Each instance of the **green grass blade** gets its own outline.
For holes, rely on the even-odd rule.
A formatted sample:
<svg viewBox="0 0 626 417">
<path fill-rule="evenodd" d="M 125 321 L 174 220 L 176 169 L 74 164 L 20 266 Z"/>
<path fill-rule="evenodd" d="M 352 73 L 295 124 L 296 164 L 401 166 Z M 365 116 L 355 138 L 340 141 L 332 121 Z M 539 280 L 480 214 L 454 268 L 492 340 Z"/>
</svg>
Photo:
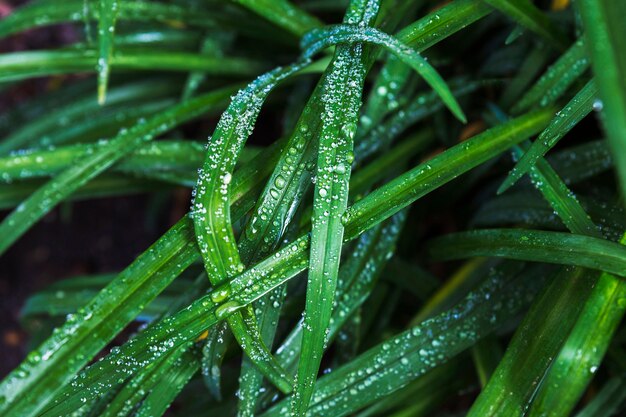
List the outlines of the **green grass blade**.
<svg viewBox="0 0 626 417">
<path fill-rule="evenodd" d="M 429 249 L 434 259 L 444 260 L 465 258 L 475 256 L 491 256 L 530 261 L 579 266 L 608 272 L 621 277 L 626 277 L 626 269 L 624 265 L 626 258 L 626 249 L 616 243 L 596 238 L 565 233 L 530 230 L 506 229 L 486 229 L 474 231 L 455 233 L 435 239 Z"/>
<path fill-rule="evenodd" d="M 623 407 L 624 402 L 626 399 L 626 392 L 623 377 L 614 377 L 606 383 L 599 393 L 578 413 L 574 417 L 595 417 L 616 415 Z"/>
<path fill-rule="evenodd" d="M 163 415 L 178 394 L 184 387 L 198 370 L 200 366 L 197 358 L 189 352 L 186 352 L 174 362 L 157 382 L 150 392 L 143 400 L 139 408 L 134 415 L 137 417 L 150 417 Z"/>
<path fill-rule="evenodd" d="M 466 122 L 465 116 L 454 96 L 445 82 L 437 72 L 419 53 L 396 38 L 374 28 L 360 28 L 350 25 L 338 25 L 312 31 L 303 38 L 301 45 L 305 52 L 305 56 L 311 53 L 308 49 L 315 51 L 338 42 L 363 42 L 382 46 L 416 71 L 437 93 L 453 114 L 462 122 Z"/>
<path fill-rule="evenodd" d="M 84 0 L 69 0 L 62 3 L 48 2 L 33 4 L 18 9 L 0 21 L 0 37 L 4 37 L 24 30 L 67 22 L 83 23 L 85 21 L 100 19 L 100 7 L 92 5 L 90 1 L 85 8 Z M 181 22 L 202 27 L 213 27 L 217 24 L 213 15 L 180 5 L 156 2 L 131 1 L 126 0 L 119 2 L 118 20 L 170 22 Z"/>
<path fill-rule="evenodd" d="M 366 71 L 362 62 L 362 45 L 349 46 L 338 46 L 333 65 L 333 70 L 328 76 L 321 99 L 324 104 L 319 142 L 312 220 L 311 250 L 304 320 L 303 348 L 299 364 L 294 397 L 292 404 L 292 413 L 297 416 L 304 416 L 312 395 L 324 348 L 327 341 L 327 329 L 330 322 L 332 307 L 335 297 L 335 290 L 343 237 L 343 226 L 341 218 L 347 208 L 348 186 L 353 156 L 353 140 L 356 129 L 360 104 L 360 98 Z"/>
<path fill-rule="evenodd" d="M 122 70 L 175 71 L 204 71 L 212 75 L 237 76 L 247 76 L 254 75 L 264 69 L 264 65 L 244 58 L 216 58 L 193 53 L 177 52 L 130 52 L 118 51 L 110 57 L 110 67 Z M 37 51 L 15 52 L 0 55 L 0 82 L 17 81 L 37 77 L 59 74 L 82 72 L 96 72 L 98 53 L 94 50 L 75 51 L 71 50 L 56 50 L 54 51 Z"/>
<path fill-rule="evenodd" d="M 488 415 L 493 416 L 523 416 L 526 408 L 551 361 L 551 353 L 558 352 L 582 309 L 582 305 L 569 301 L 583 296 L 592 289 L 597 274 L 593 271 L 587 271 L 580 268 L 563 268 L 538 298 L 516 332 L 503 358 L 489 382 L 469 411 L 468 416 L 475 417 Z"/>
<path fill-rule="evenodd" d="M 118 160 L 142 144 L 186 121 L 212 110 L 222 107 L 233 90 L 233 87 L 227 87 L 174 107 L 127 131 L 120 134 L 89 157 L 75 163 L 39 189 L 33 194 L 0 223 L 0 254 L 5 251 L 34 224 L 74 191 L 105 170 Z"/>
<path fill-rule="evenodd" d="M 591 79 L 564 108 L 559 111 L 555 117 L 540 135 L 527 152 L 522 156 L 498 190 L 498 193 L 502 193 L 515 184 L 515 182 L 530 170 L 532 166 L 552 148 L 562 138 L 586 116 L 592 111 L 597 95 L 597 88 L 595 82 Z"/>
<path fill-rule="evenodd" d="M 287 0 L 232 0 L 262 16 L 271 22 L 291 33 L 296 36 L 300 37 L 310 30 L 321 26 L 323 24 L 316 18 Z"/>
<path fill-rule="evenodd" d="M 594 75 L 597 81 L 602 110 L 601 114 L 603 122 L 615 160 L 615 164 L 620 182 L 622 194 L 626 194 L 626 154 L 622 151 L 626 145 L 626 27 L 623 23 L 623 18 L 626 14 L 626 4 L 620 1 L 602 0 L 585 0 L 578 3 L 582 19 L 586 32 L 587 48 L 590 53 Z"/>
<path fill-rule="evenodd" d="M 554 105 L 556 102 L 567 89 L 586 72 L 590 65 L 586 48 L 584 42 L 584 38 L 580 38 L 552 65 L 546 71 L 540 78 L 522 97 L 512 108 L 512 114 L 518 114 L 535 106 L 547 106 Z"/>
<path fill-rule="evenodd" d="M 349 208 L 344 217 L 346 223 L 346 237 L 354 237 L 383 219 L 392 215 L 422 196 L 497 155 L 529 137 L 543 128 L 551 116 L 552 112 L 548 110 L 531 113 L 490 129 L 468 140 L 453 147 L 391 181 L 387 184 L 375 190 L 365 198 L 357 202 Z"/>
<path fill-rule="evenodd" d="M 100 14 L 98 24 L 98 38 L 99 54 L 97 66 L 98 82 L 98 103 L 104 104 L 106 97 L 106 93 L 110 71 L 110 59 L 113 53 L 114 40 L 115 34 L 115 26 L 119 5 L 118 0 L 99 0 Z"/>
<path fill-rule="evenodd" d="M 483 0 L 487 3 L 513 19 L 522 26 L 536 33 L 558 49 L 565 49 L 568 43 L 565 37 L 561 32 L 550 20 L 550 19 L 529 0 Z"/>
</svg>

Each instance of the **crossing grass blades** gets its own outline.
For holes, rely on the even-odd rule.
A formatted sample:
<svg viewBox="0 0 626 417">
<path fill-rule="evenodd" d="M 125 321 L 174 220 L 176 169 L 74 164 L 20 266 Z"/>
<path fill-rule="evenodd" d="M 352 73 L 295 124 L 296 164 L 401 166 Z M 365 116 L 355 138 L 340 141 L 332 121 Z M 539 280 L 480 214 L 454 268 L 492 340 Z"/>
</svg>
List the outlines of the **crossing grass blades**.
<svg viewBox="0 0 626 417">
<path fill-rule="evenodd" d="M 40 0 L 18 7 L 0 21 L 0 36 L 8 38 L 57 24 L 73 27 L 78 38 L 70 45 L 0 54 L 0 87 L 5 95 L 36 78 L 49 77 L 61 87 L 40 92 L 0 116 L 0 207 L 7 212 L 0 224 L 0 255 L 48 214 L 71 201 L 179 189 L 191 190 L 190 211 L 124 269 L 112 274 L 64 278 L 28 298 L 22 312 L 23 323 L 40 322 L 32 337 L 43 341 L 0 383 L 0 414 L 7 417 L 56 416 L 376 416 L 612 416 L 626 410 L 626 328 L 620 323 L 626 310 L 626 219 L 623 205 L 626 177 L 626 1 L 434 0 L 231 0 L 69 0 L 62 3 Z M 126 330 L 133 321 L 144 324 L 130 334 Z"/>
</svg>

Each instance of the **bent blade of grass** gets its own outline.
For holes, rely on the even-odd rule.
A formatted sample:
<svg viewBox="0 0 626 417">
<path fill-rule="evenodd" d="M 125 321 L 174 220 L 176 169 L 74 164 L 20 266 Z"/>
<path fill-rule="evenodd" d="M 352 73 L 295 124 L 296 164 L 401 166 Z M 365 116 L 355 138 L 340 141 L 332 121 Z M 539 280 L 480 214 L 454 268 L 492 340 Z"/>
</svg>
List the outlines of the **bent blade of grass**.
<svg viewBox="0 0 626 417">
<path fill-rule="evenodd" d="M 199 171 L 198 180 L 192 205 L 197 240 L 211 284 L 217 285 L 231 278 L 244 270 L 237 247 L 231 220 L 229 190 L 234 168 L 243 147 L 251 132 L 262 105 L 270 91 L 281 81 L 289 77 L 308 64 L 311 60 L 305 60 L 283 68 L 278 68 L 260 77 L 236 95 L 220 119 L 207 148 L 207 155 L 203 168 Z M 245 317 L 239 312 L 229 318 L 228 322 L 241 347 L 264 375 L 284 392 L 291 391 L 291 384 L 265 345 L 255 324 L 256 320 L 252 309 L 248 308 Z"/>
<path fill-rule="evenodd" d="M 184 122 L 199 116 L 204 113 L 222 107 L 235 88 L 226 87 L 173 107 L 140 124 L 136 125 L 128 131 L 122 132 L 115 138 L 100 148 L 98 152 L 78 161 L 40 188 L 5 218 L 0 225 L 0 255 L 4 252 L 21 236 L 32 226 L 64 199 L 90 180 L 107 169 L 117 161 L 144 143 Z"/>
<path fill-rule="evenodd" d="M 437 93 L 453 114 L 462 122 L 466 122 L 465 116 L 454 96 L 445 82 L 437 72 L 419 53 L 396 38 L 371 27 L 360 28 L 352 25 L 338 25 L 311 31 L 302 39 L 302 49 L 322 50 L 323 45 L 346 42 L 363 42 L 382 46 L 416 71 Z"/>
<path fill-rule="evenodd" d="M 490 256 L 529 261 L 573 265 L 609 272 L 622 278 L 626 277 L 626 249 L 619 244 L 602 239 L 568 233 L 510 229 L 486 229 L 473 231 L 456 233 L 432 240 L 429 251 L 435 260 L 447 260 L 478 256 Z"/>
<path fill-rule="evenodd" d="M 589 51 L 602 105 L 601 118 L 611 146 L 621 187 L 622 195 L 626 195 L 626 154 L 624 150 L 626 146 L 626 26 L 623 22 L 626 11 L 626 5 L 623 1 L 601 0 L 585 0 L 577 2 L 586 32 L 586 44 Z"/>
<path fill-rule="evenodd" d="M 487 3 L 510 17 L 522 26 L 536 33 L 558 49 L 565 49 L 568 43 L 566 38 L 562 32 L 550 21 L 550 19 L 529 0 L 483 0 Z"/>
<path fill-rule="evenodd" d="M 106 97 L 106 93 L 110 71 L 110 59 L 113 53 L 115 33 L 115 26 L 119 5 L 118 0 L 99 0 L 100 14 L 98 24 L 98 40 L 99 54 L 97 66 L 98 86 L 98 103 L 104 104 Z"/>
<path fill-rule="evenodd" d="M 498 193 L 502 193 L 512 186 L 518 180 L 531 169 L 531 167 L 553 147 L 561 139 L 585 117 L 592 111 L 598 91 L 595 82 L 591 79 L 564 108 L 559 111 L 550 123 L 524 155 L 522 156 L 498 190 Z"/>
</svg>

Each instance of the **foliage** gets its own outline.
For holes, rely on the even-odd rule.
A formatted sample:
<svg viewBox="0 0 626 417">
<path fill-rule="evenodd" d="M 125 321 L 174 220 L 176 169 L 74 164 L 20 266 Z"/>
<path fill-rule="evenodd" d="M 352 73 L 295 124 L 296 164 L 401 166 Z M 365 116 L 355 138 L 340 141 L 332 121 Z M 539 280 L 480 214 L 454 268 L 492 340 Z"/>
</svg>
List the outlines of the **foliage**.
<svg viewBox="0 0 626 417">
<path fill-rule="evenodd" d="M 186 189 L 192 195 L 189 212 L 123 270 L 113 274 L 67 277 L 28 298 L 21 317 L 40 344 L 0 384 L 0 414 L 9 417 L 208 415 L 269 416 L 611 416 L 626 408 L 623 316 L 626 311 L 626 221 L 621 201 L 626 184 L 623 144 L 626 137 L 626 10 L 623 1 L 601 0 L 536 2 L 488 0 L 421 1 L 399 0 L 231 0 L 69 0 L 61 3 L 37 0 L 16 9 L 0 22 L 0 36 L 8 39 L 55 24 L 74 28 L 78 38 L 56 49 L 0 53 L 0 90 L 8 96 L 36 78 L 46 77 L 62 86 L 31 97 L 0 116 L 0 207 L 8 212 L 0 224 L 1 255 L 48 214 L 74 200 Z M 130 337 L 125 329 L 134 322 L 144 323 Z"/>
</svg>

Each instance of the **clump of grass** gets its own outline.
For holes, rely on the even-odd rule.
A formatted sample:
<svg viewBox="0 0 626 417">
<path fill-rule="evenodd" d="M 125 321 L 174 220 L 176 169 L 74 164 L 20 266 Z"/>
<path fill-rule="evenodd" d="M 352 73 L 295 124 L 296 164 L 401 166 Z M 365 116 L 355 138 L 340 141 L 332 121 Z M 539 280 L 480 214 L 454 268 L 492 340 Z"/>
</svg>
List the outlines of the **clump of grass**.
<svg viewBox="0 0 626 417">
<path fill-rule="evenodd" d="M 74 24 L 85 37 L 58 49 L 0 54 L 0 80 L 5 91 L 37 77 L 93 72 L 96 76 L 67 82 L 64 87 L 33 98 L 0 117 L 0 206 L 9 212 L 0 224 L 0 254 L 52 210 L 66 201 L 182 187 L 194 189 L 190 212 L 118 274 L 67 278 L 32 296 L 23 309 L 24 319 L 47 323 L 33 336 L 42 341 L 0 385 L 0 411 L 3 416 L 158 416 L 169 411 L 175 415 L 304 416 L 408 416 L 437 415 L 501 416 L 610 416 L 624 408 L 623 316 L 626 309 L 626 226 L 621 198 L 626 188 L 626 3 L 610 0 L 532 2 L 528 0 L 382 1 L 145 1 L 117 0 L 52 2 L 41 0 L 17 9 L 0 22 L 0 37 L 51 24 Z M 199 131 L 193 139 L 180 139 L 182 124 L 211 115 L 220 117 L 212 132 Z M 148 323 L 120 345 L 109 346 L 133 320 Z M 281 122 L 282 134 L 260 140 L 252 129 L 265 134 L 272 120 Z M 210 134 L 206 150 L 197 138 Z M 46 333 L 65 314 L 65 323 Z"/>
</svg>

